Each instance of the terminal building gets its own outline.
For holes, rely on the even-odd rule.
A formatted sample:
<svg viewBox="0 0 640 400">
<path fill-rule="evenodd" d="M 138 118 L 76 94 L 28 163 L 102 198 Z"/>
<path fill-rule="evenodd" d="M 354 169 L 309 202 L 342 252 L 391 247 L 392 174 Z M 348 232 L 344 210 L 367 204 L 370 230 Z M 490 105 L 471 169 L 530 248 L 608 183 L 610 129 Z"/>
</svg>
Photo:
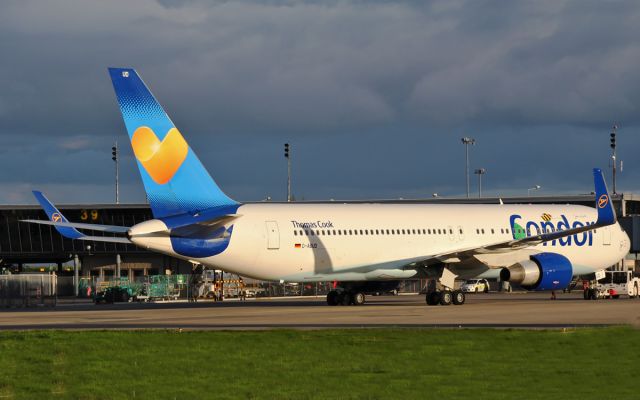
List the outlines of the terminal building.
<svg viewBox="0 0 640 400">
<path fill-rule="evenodd" d="M 78 269 L 78 276 L 107 278 L 116 276 L 133 278 L 140 275 L 187 274 L 192 271 L 193 266 L 190 262 L 147 251 L 131 244 L 119 244 L 65 239 L 51 226 L 19 222 L 28 219 L 47 219 L 45 213 L 37 206 L 15 205 L 0 206 L 0 268 L 17 273 L 23 271 L 26 266 L 33 265 L 49 264 L 57 266 L 60 273 L 70 269 Z M 60 205 L 59 209 L 70 221 L 114 225 L 131 226 L 152 218 L 151 210 L 147 204 L 86 204 L 84 205 Z M 413 203 L 474 203 L 497 204 L 501 201 L 506 204 L 578 204 L 594 207 L 594 194 L 567 196 L 492 198 L 437 198 L 417 200 L 378 200 L 374 202 Z M 612 196 L 621 224 L 631 238 L 631 253 L 627 261 L 634 264 L 640 249 L 640 196 L 627 193 Z"/>
</svg>

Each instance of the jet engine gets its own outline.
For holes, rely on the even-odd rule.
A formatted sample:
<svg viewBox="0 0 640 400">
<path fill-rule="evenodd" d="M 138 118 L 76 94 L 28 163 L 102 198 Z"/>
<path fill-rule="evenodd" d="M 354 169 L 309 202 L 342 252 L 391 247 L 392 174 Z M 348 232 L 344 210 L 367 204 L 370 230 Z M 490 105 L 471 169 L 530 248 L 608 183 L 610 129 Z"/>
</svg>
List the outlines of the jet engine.
<svg viewBox="0 0 640 400">
<path fill-rule="evenodd" d="M 572 279 L 573 273 L 571 262 L 565 256 L 555 253 L 540 253 L 530 256 L 530 260 L 525 260 L 504 268 L 500 272 L 500 279 L 511 283 L 518 284 L 527 290 L 543 291 L 544 290 L 557 290 L 566 288 Z"/>
</svg>

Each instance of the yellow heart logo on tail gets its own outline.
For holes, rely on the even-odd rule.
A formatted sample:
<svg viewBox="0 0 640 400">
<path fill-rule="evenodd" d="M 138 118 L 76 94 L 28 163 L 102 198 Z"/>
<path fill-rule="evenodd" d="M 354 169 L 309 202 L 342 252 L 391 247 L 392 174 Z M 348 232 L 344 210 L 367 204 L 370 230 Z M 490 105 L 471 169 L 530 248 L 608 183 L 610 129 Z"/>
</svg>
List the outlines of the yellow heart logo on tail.
<svg viewBox="0 0 640 400">
<path fill-rule="evenodd" d="M 188 145 L 180 133 L 176 128 L 171 128 L 161 142 L 152 129 L 145 126 L 137 128 L 134 133 L 131 140 L 134 153 L 154 182 L 161 184 L 165 184 L 170 181 L 183 163 L 186 158 L 188 151 Z"/>
</svg>

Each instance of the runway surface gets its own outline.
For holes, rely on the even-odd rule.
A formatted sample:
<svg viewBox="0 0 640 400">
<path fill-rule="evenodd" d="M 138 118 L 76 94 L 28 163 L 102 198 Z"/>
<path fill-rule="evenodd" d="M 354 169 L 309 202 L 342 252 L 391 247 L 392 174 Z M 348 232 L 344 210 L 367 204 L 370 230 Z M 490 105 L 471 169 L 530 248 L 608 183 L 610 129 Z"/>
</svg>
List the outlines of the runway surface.
<svg viewBox="0 0 640 400">
<path fill-rule="evenodd" d="M 237 301 L 186 303 L 129 303 L 109 305 L 77 304 L 59 305 L 55 308 L 19 309 L 0 310 L 0 330 L 51 329 L 215 329 L 258 329 L 281 328 L 307 329 L 330 328 L 393 327 L 501 327 L 546 328 L 583 326 L 630 325 L 640 327 L 640 299 L 583 300 L 581 291 L 568 294 L 559 293 L 557 300 L 549 300 L 549 293 L 498 293 L 469 295 L 464 306 L 426 306 L 423 295 L 367 297 L 367 304 L 360 306 L 327 306 L 324 298 L 268 299 L 251 299 L 244 302 Z"/>
</svg>

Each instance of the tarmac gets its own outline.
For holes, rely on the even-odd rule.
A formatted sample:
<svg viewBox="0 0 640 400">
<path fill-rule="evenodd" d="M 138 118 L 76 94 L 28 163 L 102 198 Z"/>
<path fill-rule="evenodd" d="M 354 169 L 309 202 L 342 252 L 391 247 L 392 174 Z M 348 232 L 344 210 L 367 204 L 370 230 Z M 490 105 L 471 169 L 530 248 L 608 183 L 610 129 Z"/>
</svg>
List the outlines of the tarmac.
<svg viewBox="0 0 640 400">
<path fill-rule="evenodd" d="M 520 328 L 531 329 L 623 325 L 640 326 L 640 299 L 627 299 L 583 300 L 582 292 L 558 293 L 556 300 L 550 300 L 550 293 L 510 293 L 468 294 L 466 304 L 459 306 L 426 306 L 424 295 L 368 296 L 364 306 L 328 306 L 323 297 L 264 299 L 248 299 L 244 302 L 233 300 L 221 302 L 173 303 L 126 303 L 98 306 L 88 302 L 60 301 L 56 307 L 0 310 L 0 330 L 65 329 L 71 330 L 98 329 L 159 329 L 226 330 L 354 328 L 394 327 L 431 328 Z"/>
</svg>

